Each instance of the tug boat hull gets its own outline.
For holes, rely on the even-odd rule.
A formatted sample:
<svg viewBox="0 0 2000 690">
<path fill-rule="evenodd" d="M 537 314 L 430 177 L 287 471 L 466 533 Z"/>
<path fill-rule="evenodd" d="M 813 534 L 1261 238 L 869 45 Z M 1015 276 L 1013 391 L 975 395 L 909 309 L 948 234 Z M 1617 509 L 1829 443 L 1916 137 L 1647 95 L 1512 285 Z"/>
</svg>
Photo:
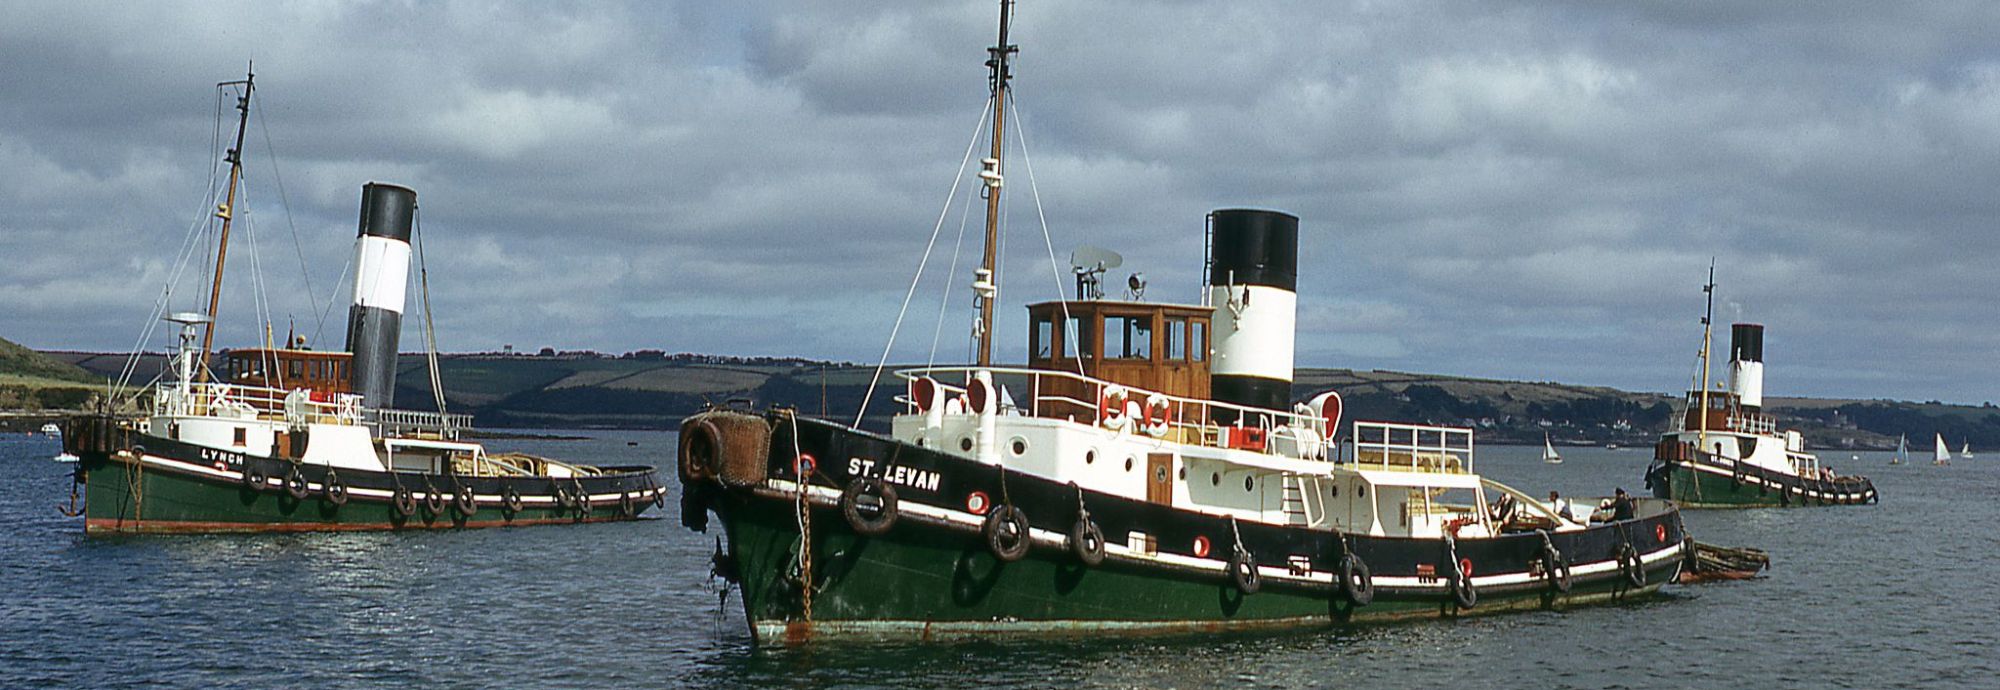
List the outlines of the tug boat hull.
<svg viewBox="0 0 2000 690">
<path fill-rule="evenodd" d="M 761 420 L 773 429 L 762 482 L 737 487 L 684 471 L 683 522 L 704 529 L 711 510 L 722 522 L 727 541 L 717 569 L 738 581 L 747 618 L 758 643 L 787 644 L 829 637 L 933 638 L 1000 633 L 1041 634 L 1119 630 L 1180 631 L 1325 626 L 1563 607 L 1644 597 L 1677 578 L 1686 555 L 1678 511 L 1665 501 L 1641 501 L 1641 518 L 1549 536 L 1572 573 L 1565 593 L 1543 569 L 1544 535 L 1531 531 L 1463 541 L 1342 535 L 1323 529 L 1255 523 L 1088 491 L 834 424 L 774 413 Z M 815 462 L 802 491 L 797 481 L 797 457 L 890 461 L 912 483 L 898 486 L 897 518 L 888 532 L 862 535 L 844 518 L 840 488 L 853 481 L 852 462 Z M 968 506 L 976 493 L 997 507 L 1008 503 L 1026 513 L 1033 545 L 1019 560 L 1001 561 L 982 531 L 983 517 Z M 1078 496 L 1107 541 L 1103 562 L 1086 566 L 1066 537 L 1078 521 Z M 1343 590 L 1339 573 L 1348 552 L 1371 568 L 1372 600 L 1361 606 Z M 1228 561 L 1238 535 L 1258 565 L 1260 585 L 1248 593 L 1238 584 Z M 1449 576 L 1453 556 L 1471 566 L 1472 606 L 1463 605 Z M 1617 555 L 1624 544 L 1639 556 L 1636 568 L 1622 565 Z"/>
<path fill-rule="evenodd" d="M 327 467 L 210 448 L 120 430 L 108 420 L 67 436 L 80 458 L 76 479 L 83 489 L 85 529 L 90 534 L 343 531 L 468 528 L 634 519 L 663 500 L 665 491 L 649 468 L 608 468 L 604 474 L 570 478 L 469 476 L 454 477 L 341 468 L 329 475 Z M 407 491 L 407 514 L 397 510 L 398 487 Z M 304 488 L 296 494 L 287 484 L 294 470 Z M 459 486 L 471 490 L 470 506 L 459 501 Z M 264 478 L 260 486 L 245 478 L 246 474 Z M 337 503 L 334 494 L 343 490 L 346 497 Z M 588 494 L 588 504 L 573 497 Z"/>
<path fill-rule="evenodd" d="M 1679 460 L 1656 465 L 1646 476 L 1654 497 L 1675 501 L 1687 508 L 1740 508 L 1839 505 L 1857 505 L 1877 502 L 1879 497 L 1870 480 L 1862 477 L 1842 477 L 1831 480 L 1817 480 L 1772 471 L 1750 464 L 1704 454 L 1699 461 Z"/>
</svg>

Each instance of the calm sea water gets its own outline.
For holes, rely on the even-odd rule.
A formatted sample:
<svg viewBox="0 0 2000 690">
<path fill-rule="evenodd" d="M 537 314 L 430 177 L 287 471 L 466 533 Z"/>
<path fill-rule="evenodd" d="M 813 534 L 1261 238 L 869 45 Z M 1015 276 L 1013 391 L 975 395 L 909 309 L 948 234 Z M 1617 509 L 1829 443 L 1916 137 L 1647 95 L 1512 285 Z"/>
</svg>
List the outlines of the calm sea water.
<svg viewBox="0 0 2000 690">
<path fill-rule="evenodd" d="M 1630 605 L 1331 631 L 903 645 L 845 644 L 794 650 L 753 650 L 733 592 L 724 604 L 707 571 L 715 536 L 687 532 L 670 517 L 623 524 L 431 533 L 84 538 L 80 522 L 55 512 L 69 494 L 68 468 L 48 461 L 57 446 L 50 438 L 0 434 L 0 687 L 569 687 L 636 686 L 703 688 L 1316 687 L 2000 687 L 2000 540 L 1994 498 L 2000 495 L 2000 454 L 1944 468 L 1887 465 L 1885 454 L 1826 454 L 1838 468 L 1870 474 L 1885 497 L 1880 507 L 1689 512 L 1690 531 L 1706 542 L 1768 548 L 1776 564 L 1767 580 L 1671 588 L 1663 599 Z M 1536 447 L 1484 447 L 1477 469 L 1521 489 L 1601 496 L 1617 485 L 1637 491 L 1648 450 L 1565 449 L 1560 467 L 1540 464 Z M 490 444 L 587 462 L 672 464 L 672 433 L 590 432 L 586 441 L 507 441 Z"/>
</svg>

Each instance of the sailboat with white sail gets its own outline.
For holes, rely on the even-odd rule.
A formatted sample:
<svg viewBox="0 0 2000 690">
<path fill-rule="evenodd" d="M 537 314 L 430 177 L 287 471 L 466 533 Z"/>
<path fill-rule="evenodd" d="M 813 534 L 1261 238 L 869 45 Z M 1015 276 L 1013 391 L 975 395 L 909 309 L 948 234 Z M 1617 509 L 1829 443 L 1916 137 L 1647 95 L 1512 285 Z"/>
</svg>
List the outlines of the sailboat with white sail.
<svg viewBox="0 0 2000 690">
<path fill-rule="evenodd" d="M 1897 449 L 1890 462 L 1891 465 L 1898 465 L 1907 464 L 1909 457 L 1907 445 L 1907 437 L 1906 436 L 1899 436 L 1899 443 Z"/>
<path fill-rule="evenodd" d="M 1561 457 L 1554 449 L 1547 433 L 1545 431 L 1545 448 L 1542 458 L 1545 463 L 1552 464 L 1561 464 L 1563 461 Z"/>
<path fill-rule="evenodd" d="M 1976 457 L 1974 453 L 1970 450 L 1969 441 L 1966 441 L 1962 443 L 1961 449 L 1958 454 L 1958 457 L 1964 459 L 1968 459 Z"/>
<path fill-rule="evenodd" d="M 1937 434 L 1935 437 L 1935 444 L 1933 465 L 1938 466 L 1950 466 L 1951 454 L 1941 435 Z"/>
</svg>

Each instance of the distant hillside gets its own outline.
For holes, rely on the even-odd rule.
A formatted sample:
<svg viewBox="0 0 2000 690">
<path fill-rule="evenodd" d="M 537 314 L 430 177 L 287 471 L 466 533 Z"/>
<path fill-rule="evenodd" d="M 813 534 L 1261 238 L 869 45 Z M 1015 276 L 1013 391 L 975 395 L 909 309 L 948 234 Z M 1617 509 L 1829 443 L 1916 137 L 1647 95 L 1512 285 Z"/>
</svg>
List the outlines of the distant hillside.
<svg viewBox="0 0 2000 690">
<path fill-rule="evenodd" d="M 865 394 L 873 367 L 790 358 L 745 358 L 644 351 L 615 356 L 589 352 L 441 355 L 440 368 L 450 411 L 472 413 L 480 425 L 492 427 L 563 427 L 669 428 L 707 404 L 743 399 L 758 405 L 787 405 L 808 414 L 850 419 Z M 1559 444 L 1603 444 L 1650 445 L 1665 428 L 1678 402 L 1678 396 L 1547 382 L 1504 381 L 1429 374 L 1335 369 L 1300 369 L 1292 394 L 1301 400 L 1328 388 L 1342 393 L 1347 419 L 1373 419 L 1473 426 L 1485 443 L 1539 443 L 1545 433 Z M 1766 407 L 1785 427 L 1801 429 L 1813 448 L 1890 448 L 1900 433 L 1919 440 L 1941 432 L 1955 445 L 1968 441 L 1977 448 L 2000 448 L 2000 409 L 1910 402 L 1773 398 Z M 429 410 L 433 405 L 422 355 L 405 354 L 400 361 L 397 406 Z M 902 382 L 885 373 L 864 425 L 885 430 Z M 56 357 L 105 375 L 115 375 L 125 356 L 53 352 Z M 141 381 L 156 376 L 165 358 L 154 354 L 138 368 Z"/>
<path fill-rule="evenodd" d="M 25 410 L 30 411 L 72 409 L 81 408 L 102 383 L 103 378 L 65 361 L 35 351 L 5 339 L 0 339 L 0 410 Z"/>
</svg>

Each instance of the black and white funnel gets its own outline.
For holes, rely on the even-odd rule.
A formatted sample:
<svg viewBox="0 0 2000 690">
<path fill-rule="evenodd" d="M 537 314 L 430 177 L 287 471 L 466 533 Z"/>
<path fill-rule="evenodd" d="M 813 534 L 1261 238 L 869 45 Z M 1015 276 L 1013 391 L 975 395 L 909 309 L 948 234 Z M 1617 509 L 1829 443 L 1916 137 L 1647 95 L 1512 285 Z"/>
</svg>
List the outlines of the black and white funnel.
<svg viewBox="0 0 2000 690">
<path fill-rule="evenodd" d="M 1222 402 L 1274 410 L 1288 409 L 1294 372 L 1298 227 L 1298 218 L 1286 213 L 1265 210 L 1228 209 L 1211 212 L 1211 257 L 1209 297 L 1214 306 L 1211 372 L 1211 399 Z M 1222 415 L 1224 423 L 1233 421 L 1233 415 Z"/>
<path fill-rule="evenodd" d="M 381 409 L 390 408 L 393 400 L 401 321 L 405 305 L 411 249 L 410 240 L 417 193 L 403 186 L 370 182 L 363 189 L 357 246 L 355 292 L 349 315 L 346 348 L 353 356 L 351 387 L 363 398 L 363 406 Z"/>
<path fill-rule="evenodd" d="M 1758 324 L 1739 323 L 1731 325 L 1730 390 L 1737 398 L 1740 405 L 1751 411 L 1760 410 L 1763 379 L 1763 355 L 1764 327 Z"/>
</svg>

